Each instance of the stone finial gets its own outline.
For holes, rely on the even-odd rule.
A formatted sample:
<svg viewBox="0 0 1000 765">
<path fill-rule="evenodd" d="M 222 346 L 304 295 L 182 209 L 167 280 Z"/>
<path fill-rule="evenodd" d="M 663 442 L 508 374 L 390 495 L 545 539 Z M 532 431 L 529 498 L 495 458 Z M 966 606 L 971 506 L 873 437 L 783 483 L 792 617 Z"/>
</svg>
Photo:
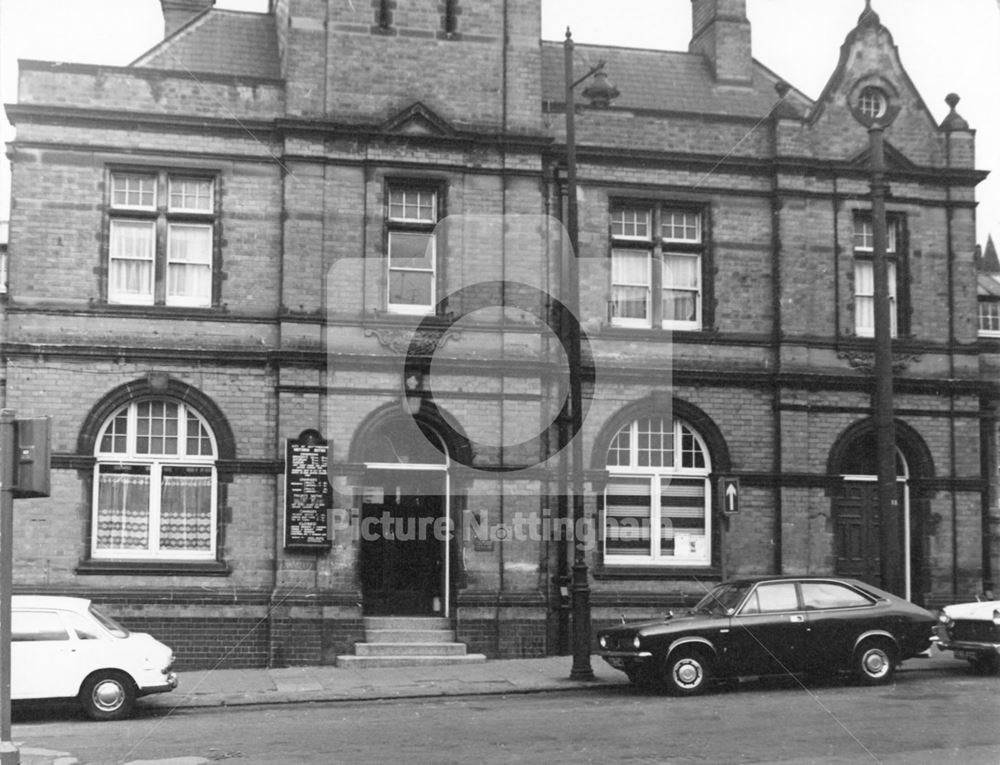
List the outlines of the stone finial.
<svg viewBox="0 0 1000 765">
<path fill-rule="evenodd" d="M 783 80 L 779 80 L 775 83 L 774 87 L 780 99 L 773 109 L 772 114 L 776 119 L 783 119 L 802 120 L 802 115 L 798 110 L 786 97 L 791 90 L 791 86 Z"/>
<path fill-rule="evenodd" d="M 877 27 L 881 25 L 880 16 L 872 9 L 871 0 L 865 0 L 865 7 L 859 17 L 857 26 L 861 27 L 869 25 Z"/>
<path fill-rule="evenodd" d="M 966 120 L 959 115 L 955 109 L 961 98 L 955 93 L 949 93 L 945 98 L 946 103 L 950 109 L 949 113 L 941 123 L 941 128 L 948 132 L 959 130 L 969 130 L 969 125 Z"/>
</svg>

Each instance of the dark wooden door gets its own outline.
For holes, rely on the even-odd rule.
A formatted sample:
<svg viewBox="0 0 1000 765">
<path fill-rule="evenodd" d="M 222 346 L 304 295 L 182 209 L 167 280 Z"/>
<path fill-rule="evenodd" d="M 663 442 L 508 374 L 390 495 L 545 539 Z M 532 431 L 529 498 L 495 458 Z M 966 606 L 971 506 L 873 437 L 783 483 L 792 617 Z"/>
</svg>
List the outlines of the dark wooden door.
<svg viewBox="0 0 1000 765">
<path fill-rule="evenodd" d="M 863 482 L 845 482 L 835 501 L 834 514 L 834 535 L 835 573 L 840 576 L 859 579 L 878 587 L 882 587 L 880 544 L 880 524 L 876 481 Z M 898 485 L 898 507 L 902 510 L 904 501 L 902 485 Z M 901 538 L 897 544 L 904 543 Z"/>
<path fill-rule="evenodd" d="M 432 493 L 426 481 L 402 474 L 382 474 L 375 481 L 370 475 L 362 506 L 361 521 L 360 572 L 364 612 L 369 615 L 430 615 L 438 612 L 443 601 L 445 540 L 437 538 L 435 521 L 443 514 L 444 496 Z"/>
<path fill-rule="evenodd" d="M 859 579 L 878 586 L 881 582 L 879 540 L 879 522 L 877 508 L 877 484 L 873 482 L 849 482 L 844 484 L 836 501 L 834 517 L 834 543 L 837 575 Z"/>
</svg>

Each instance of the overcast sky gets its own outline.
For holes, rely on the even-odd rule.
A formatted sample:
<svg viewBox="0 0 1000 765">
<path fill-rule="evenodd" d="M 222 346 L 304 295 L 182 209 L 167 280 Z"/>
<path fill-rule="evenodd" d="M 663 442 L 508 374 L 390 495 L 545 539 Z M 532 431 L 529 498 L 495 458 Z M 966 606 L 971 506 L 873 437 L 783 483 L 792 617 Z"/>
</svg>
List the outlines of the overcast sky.
<svg viewBox="0 0 1000 765">
<path fill-rule="evenodd" d="M 979 186 L 978 237 L 982 244 L 990 233 L 1000 242 L 1000 0 L 873 0 L 873 6 L 893 35 L 905 68 L 938 122 L 948 113 L 944 98 L 951 91 L 961 96 L 958 112 L 977 130 L 977 166 L 996 174 Z M 16 102 L 16 62 L 18 58 L 126 65 L 162 38 L 163 24 L 159 0 L 0 0 L 0 99 L 4 103 Z M 840 46 L 864 7 L 864 0 L 746 0 L 756 58 L 813 99 L 819 95 L 837 63 Z M 569 25 L 577 42 L 684 51 L 691 33 L 690 0 L 543 0 L 543 38 L 560 40 Z M 268 0 L 217 0 L 217 7 L 264 11 Z M 7 218 L 8 164 L 4 159 L 0 180 L 0 220 Z M 13 133 L 5 118 L 0 124 L 5 142 L 12 139 Z M 360 0 L 338 0 L 349 4 Z"/>
</svg>

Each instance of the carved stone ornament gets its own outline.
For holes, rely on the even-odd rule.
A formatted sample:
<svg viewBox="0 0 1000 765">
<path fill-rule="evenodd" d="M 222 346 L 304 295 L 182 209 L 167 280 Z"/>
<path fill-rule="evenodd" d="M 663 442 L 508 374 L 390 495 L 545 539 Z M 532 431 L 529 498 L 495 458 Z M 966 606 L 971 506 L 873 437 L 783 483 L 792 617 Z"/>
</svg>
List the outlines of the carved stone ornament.
<svg viewBox="0 0 1000 765">
<path fill-rule="evenodd" d="M 848 350 L 838 352 L 838 358 L 846 360 L 851 367 L 869 373 L 874 373 L 875 361 L 875 356 L 874 352 Z M 893 354 L 892 361 L 892 368 L 895 373 L 905 370 L 910 364 L 921 360 L 921 354 Z"/>
<path fill-rule="evenodd" d="M 437 349 L 444 346 L 449 340 L 461 338 L 461 332 L 448 329 L 443 331 L 420 329 L 415 330 L 395 327 L 385 328 L 365 328 L 364 333 L 365 337 L 376 337 L 380 345 L 396 353 L 405 355 L 412 350 L 413 355 L 424 356 L 432 356 Z"/>
</svg>

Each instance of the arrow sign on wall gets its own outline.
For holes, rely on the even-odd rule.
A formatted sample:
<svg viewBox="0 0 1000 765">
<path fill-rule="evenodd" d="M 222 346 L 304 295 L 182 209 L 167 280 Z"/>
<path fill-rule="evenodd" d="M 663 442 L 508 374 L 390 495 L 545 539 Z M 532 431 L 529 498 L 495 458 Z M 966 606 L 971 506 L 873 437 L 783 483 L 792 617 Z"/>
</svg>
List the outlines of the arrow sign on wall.
<svg viewBox="0 0 1000 765">
<path fill-rule="evenodd" d="M 726 514 L 734 514 L 739 512 L 740 508 L 740 490 L 738 478 L 733 478 L 721 477 L 719 480 L 719 495 L 722 512 Z"/>
</svg>

